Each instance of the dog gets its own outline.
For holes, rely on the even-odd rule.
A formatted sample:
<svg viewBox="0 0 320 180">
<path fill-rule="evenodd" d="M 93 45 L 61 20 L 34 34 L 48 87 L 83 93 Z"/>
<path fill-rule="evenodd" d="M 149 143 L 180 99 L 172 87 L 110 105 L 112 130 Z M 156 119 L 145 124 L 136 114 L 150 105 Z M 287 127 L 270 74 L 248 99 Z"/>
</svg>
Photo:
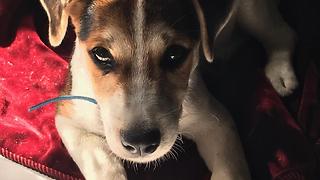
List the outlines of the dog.
<svg viewBox="0 0 320 180">
<path fill-rule="evenodd" d="M 65 146 L 86 179 L 126 180 L 127 178 L 122 160 L 138 163 L 151 163 L 169 155 L 181 135 L 193 140 L 196 144 L 199 152 L 212 174 L 211 180 L 250 180 L 250 174 L 238 134 L 230 114 L 207 90 L 199 74 L 198 62 L 202 55 L 210 62 L 213 61 L 215 41 L 233 20 L 238 22 L 262 42 L 266 48 L 270 60 L 266 67 L 266 74 L 277 91 L 283 95 L 290 94 L 297 84 L 290 60 L 294 45 L 294 33 L 281 18 L 275 2 L 268 0 L 146 0 L 39 0 L 48 15 L 49 27 L 49 40 L 52 46 L 59 46 L 65 35 L 70 17 L 76 33 L 75 47 L 70 66 L 70 73 L 64 94 L 87 96 L 96 99 L 98 105 L 73 100 L 59 103 L 55 119 L 57 129 Z"/>
</svg>

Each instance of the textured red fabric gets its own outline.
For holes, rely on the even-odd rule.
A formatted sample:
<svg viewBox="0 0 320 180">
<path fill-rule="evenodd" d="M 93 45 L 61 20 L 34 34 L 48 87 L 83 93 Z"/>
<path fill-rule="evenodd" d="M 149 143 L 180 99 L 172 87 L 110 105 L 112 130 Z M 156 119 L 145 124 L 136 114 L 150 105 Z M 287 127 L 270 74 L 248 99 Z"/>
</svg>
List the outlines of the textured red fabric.
<svg viewBox="0 0 320 180">
<path fill-rule="evenodd" d="M 1 155 L 26 166 L 37 170 L 52 177 L 63 179 L 82 178 L 81 174 L 63 146 L 54 125 L 55 105 L 50 105 L 31 113 L 26 111 L 29 107 L 49 98 L 57 96 L 64 83 L 68 67 L 67 58 L 60 58 L 70 56 L 72 47 L 73 33 L 68 33 L 67 39 L 62 48 L 53 49 L 43 42 L 47 42 L 46 35 L 46 21 L 35 0 L 1 0 L 0 5 L 0 140 Z M 320 106 L 317 99 L 319 95 L 318 73 L 314 65 L 310 64 L 309 68 L 303 76 L 304 81 L 302 95 L 295 98 L 300 102 L 297 112 L 291 114 L 283 102 L 272 88 L 261 72 L 257 74 L 258 83 L 253 94 L 244 104 L 248 109 L 244 123 L 247 136 L 242 138 L 250 167 L 254 179 L 293 180 L 299 180 L 320 179 L 315 173 L 317 162 L 317 154 L 320 155 Z M 179 179 L 188 180 L 209 179 L 210 174 L 198 154 L 193 143 L 186 141 L 185 146 L 185 152 L 180 156 L 178 161 L 168 161 L 155 170 L 146 170 L 142 167 L 136 170 L 126 165 L 130 179 L 170 179 L 175 180 Z M 35 27 L 35 19 L 39 21 Z"/>
<path fill-rule="evenodd" d="M 246 147 L 248 150 L 252 168 L 255 172 L 255 177 L 258 179 L 291 180 L 300 180 L 317 179 L 315 176 L 316 162 L 314 148 L 305 135 L 301 127 L 296 122 L 293 117 L 288 111 L 278 96 L 269 83 L 262 77 L 257 85 L 256 93 L 253 97 L 253 104 L 251 107 L 251 120 L 253 125 L 249 136 L 247 140 Z M 312 91 L 316 90 L 313 82 L 310 87 L 305 87 Z M 306 79 L 314 78 L 312 74 L 308 73 Z M 265 167 L 262 166 L 267 166 L 268 172 L 263 173 Z M 305 110 L 308 107 L 301 105 L 300 108 Z"/>
<path fill-rule="evenodd" d="M 32 17 L 25 17 L 22 21 L 17 32 L 14 40 L 8 47 L 0 48 L 0 109 L 0 116 L 1 122 L 0 127 L 1 131 L 0 136 L 0 146 L 11 152 L 25 157 L 39 163 L 48 165 L 52 168 L 80 177 L 76 167 L 61 143 L 59 136 L 55 128 L 53 118 L 56 108 L 52 105 L 45 107 L 37 112 L 28 113 L 28 108 L 32 105 L 40 102 L 49 98 L 57 96 L 59 91 L 64 83 L 68 66 L 67 62 L 65 61 L 43 44 L 34 30 Z"/>
</svg>

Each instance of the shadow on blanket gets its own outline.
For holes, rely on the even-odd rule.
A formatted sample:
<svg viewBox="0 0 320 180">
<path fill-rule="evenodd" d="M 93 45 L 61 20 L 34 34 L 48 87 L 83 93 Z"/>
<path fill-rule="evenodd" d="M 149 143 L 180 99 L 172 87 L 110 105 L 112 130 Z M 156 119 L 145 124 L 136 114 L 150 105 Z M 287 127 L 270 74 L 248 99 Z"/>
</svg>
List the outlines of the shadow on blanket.
<svg viewBox="0 0 320 180">
<path fill-rule="evenodd" d="M 237 124 L 246 152 L 253 178 L 260 180 L 288 180 L 319 179 L 319 173 L 320 133 L 319 76 L 316 64 L 320 58 L 318 54 L 316 44 L 320 39 L 318 34 L 320 27 L 316 20 L 319 14 L 313 6 L 317 0 L 300 2 L 296 0 L 281 0 L 281 7 L 287 20 L 297 31 L 299 39 L 295 59 L 296 70 L 300 81 L 300 88 L 290 97 L 282 99 L 277 95 L 265 78 L 261 70 L 265 56 L 262 48 L 247 35 L 239 30 L 236 47 L 224 61 L 218 59 L 212 64 L 202 63 L 203 75 L 211 92 L 231 111 Z M 45 14 L 35 0 L 0 0 L 0 7 L 0 149 L 0 153 L 7 158 L 55 178 L 60 179 L 77 179 L 83 177 L 63 146 L 54 126 L 55 105 L 50 105 L 31 113 L 27 111 L 28 107 L 49 98 L 57 96 L 59 91 L 64 86 L 64 80 L 67 74 L 68 63 L 74 38 L 71 27 L 69 29 L 68 34 L 61 47 L 52 49 L 48 44 L 47 35 L 47 22 Z M 180 154 L 179 161 L 172 160 L 163 164 L 161 168 L 146 170 L 142 167 L 135 171 L 132 167 L 128 166 L 128 175 L 133 179 L 176 179 L 191 180 L 207 179 L 211 175 L 198 155 L 193 143 L 186 141 L 184 148 L 185 152 Z"/>
</svg>

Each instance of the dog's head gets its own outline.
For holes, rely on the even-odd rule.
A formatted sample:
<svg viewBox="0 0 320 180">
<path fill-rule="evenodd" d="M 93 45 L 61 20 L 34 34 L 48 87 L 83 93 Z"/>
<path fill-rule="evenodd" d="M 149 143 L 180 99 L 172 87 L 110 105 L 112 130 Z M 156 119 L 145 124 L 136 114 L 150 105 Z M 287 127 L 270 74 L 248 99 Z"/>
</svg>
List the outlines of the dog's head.
<svg viewBox="0 0 320 180">
<path fill-rule="evenodd" d="M 199 59 L 199 47 L 202 47 L 206 60 L 213 61 L 212 47 L 215 38 L 230 17 L 231 0 L 226 3 L 215 4 L 210 0 L 206 1 L 196 0 L 40 0 L 49 17 L 49 39 L 52 45 L 56 46 L 60 44 L 66 32 L 69 17 L 71 17 L 77 36 L 76 51 L 83 51 L 83 57 L 75 60 L 85 62 L 88 75 L 92 81 L 95 97 L 99 105 L 100 118 L 103 123 L 107 142 L 112 151 L 121 158 L 137 162 L 146 162 L 154 160 L 166 154 L 174 144 L 179 133 L 178 132 L 183 100 L 188 89 L 189 78 Z M 210 13 L 210 24 L 205 20 Z"/>
</svg>

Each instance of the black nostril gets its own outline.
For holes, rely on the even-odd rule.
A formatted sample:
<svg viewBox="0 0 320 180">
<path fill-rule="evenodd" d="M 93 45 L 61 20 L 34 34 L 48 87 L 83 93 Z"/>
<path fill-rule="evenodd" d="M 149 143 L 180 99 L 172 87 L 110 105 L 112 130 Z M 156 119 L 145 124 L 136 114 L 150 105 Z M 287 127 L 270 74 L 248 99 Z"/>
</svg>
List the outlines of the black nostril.
<svg viewBox="0 0 320 180">
<path fill-rule="evenodd" d="M 154 152 L 157 148 L 159 145 L 160 144 L 154 144 L 150 145 L 146 147 L 142 150 L 140 150 L 146 154 L 150 154 Z"/>
<path fill-rule="evenodd" d="M 132 129 L 125 131 L 121 131 L 121 140 L 122 144 L 126 150 L 133 154 L 137 154 L 144 155 L 153 153 L 158 147 L 160 143 L 160 137 L 161 139 L 160 130 L 158 129 L 142 129 L 134 128 L 136 129 Z"/>
<path fill-rule="evenodd" d="M 122 144 L 125 148 L 127 150 L 131 153 L 134 154 L 138 153 L 138 149 L 135 147 L 131 145 L 127 144 L 126 144 L 122 142 Z"/>
</svg>

